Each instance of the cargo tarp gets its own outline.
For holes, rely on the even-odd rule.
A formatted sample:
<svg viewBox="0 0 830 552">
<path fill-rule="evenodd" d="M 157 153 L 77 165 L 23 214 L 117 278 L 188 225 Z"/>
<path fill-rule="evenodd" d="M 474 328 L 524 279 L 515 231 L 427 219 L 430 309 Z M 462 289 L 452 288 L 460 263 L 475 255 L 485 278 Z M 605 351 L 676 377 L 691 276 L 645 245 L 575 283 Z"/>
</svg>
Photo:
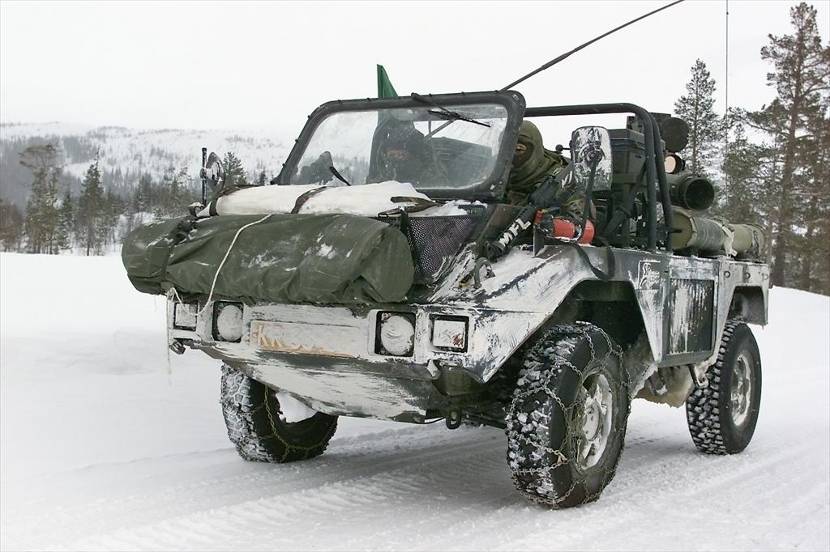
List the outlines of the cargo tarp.
<svg viewBox="0 0 830 552">
<path fill-rule="evenodd" d="M 135 288 L 144 293 L 159 294 L 164 292 L 161 285 L 165 279 L 167 266 L 170 255 L 175 244 L 186 238 L 191 225 L 187 219 L 181 218 L 153 222 L 139 227 L 131 232 L 126 238 L 122 247 L 122 261 L 127 271 L 128 277 Z"/>
<path fill-rule="evenodd" d="M 407 238 L 397 229 L 371 218 L 342 214 L 272 214 L 267 217 L 244 215 L 217 216 L 197 221 L 185 238 L 180 240 L 183 221 L 169 221 L 139 228 L 127 237 L 121 254 L 130 279 L 138 290 L 158 294 L 173 285 L 179 293 L 208 295 L 218 268 L 237 232 L 244 227 L 230 251 L 217 279 L 213 293 L 216 298 L 233 298 L 253 302 L 346 304 L 402 301 L 413 282 L 414 268 Z M 162 263 L 162 249 L 176 241 Z"/>
</svg>

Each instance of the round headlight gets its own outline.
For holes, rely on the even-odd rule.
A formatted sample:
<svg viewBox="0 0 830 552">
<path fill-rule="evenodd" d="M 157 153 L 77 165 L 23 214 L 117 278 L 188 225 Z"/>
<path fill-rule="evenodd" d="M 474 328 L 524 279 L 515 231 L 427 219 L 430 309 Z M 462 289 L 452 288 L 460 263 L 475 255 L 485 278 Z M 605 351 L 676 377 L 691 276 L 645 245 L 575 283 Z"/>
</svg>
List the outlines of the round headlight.
<svg viewBox="0 0 830 552">
<path fill-rule="evenodd" d="M 384 319 L 381 320 L 380 329 L 380 340 L 385 351 L 392 355 L 399 356 L 407 356 L 411 354 L 413 349 L 415 329 L 412 323 L 406 316 L 390 314 L 383 314 Z"/>
<path fill-rule="evenodd" d="M 219 306 L 215 321 L 215 327 L 217 336 L 223 340 L 233 342 L 240 341 L 243 333 L 243 314 L 241 306 L 234 304 L 223 304 Z"/>
</svg>

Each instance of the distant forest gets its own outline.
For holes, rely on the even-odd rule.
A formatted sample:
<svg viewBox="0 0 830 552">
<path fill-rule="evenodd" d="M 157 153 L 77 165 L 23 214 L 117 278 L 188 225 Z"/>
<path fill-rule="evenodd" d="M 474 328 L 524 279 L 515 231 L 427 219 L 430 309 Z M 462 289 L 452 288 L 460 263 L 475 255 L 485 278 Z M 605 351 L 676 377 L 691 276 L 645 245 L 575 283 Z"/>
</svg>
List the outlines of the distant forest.
<svg viewBox="0 0 830 552">
<path fill-rule="evenodd" d="M 685 93 L 675 103 L 675 115 L 685 120 L 690 126 L 689 143 L 682 153 L 688 168 L 715 181 L 719 190 L 717 203 L 710 214 L 735 222 L 753 222 L 766 229 L 773 283 L 830 295 L 830 46 L 821 43 L 814 7 L 802 2 L 790 9 L 791 33 L 770 37 L 759 53 L 768 64 L 767 85 L 776 93 L 772 102 L 761 106 L 729 109 L 723 117 L 715 109 L 716 82 L 702 59 L 692 65 Z M 22 140 L 0 142 L 0 181 L 30 182 L 27 197 L 0 197 L 0 250 L 52 254 L 67 252 L 98 255 L 119 244 L 124 235 L 137 225 L 153 219 L 185 215 L 188 204 L 199 200 L 198 176 L 172 164 L 161 176 L 101 170 L 97 151 L 90 144 L 71 136 L 55 141 Z M 231 152 L 224 155 L 226 179 L 232 183 L 265 184 L 268 179 L 260 166 L 254 174 L 248 174 L 237 156 Z M 83 179 L 65 173 L 63 161 L 67 156 L 75 162 L 90 163 Z"/>
</svg>

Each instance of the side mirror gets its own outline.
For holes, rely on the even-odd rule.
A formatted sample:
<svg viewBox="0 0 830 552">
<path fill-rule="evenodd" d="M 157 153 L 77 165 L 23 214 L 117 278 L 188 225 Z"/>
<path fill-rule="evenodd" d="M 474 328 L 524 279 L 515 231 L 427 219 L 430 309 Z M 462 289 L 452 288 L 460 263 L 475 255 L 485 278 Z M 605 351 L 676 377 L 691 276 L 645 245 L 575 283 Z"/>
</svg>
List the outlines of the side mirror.
<svg viewBox="0 0 830 552">
<path fill-rule="evenodd" d="M 610 190 L 612 177 L 612 156 L 609 132 L 604 127 L 594 126 L 585 126 L 575 129 L 571 136 L 570 149 L 572 156 L 573 175 L 579 188 L 589 193 L 593 192 Z"/>
<path fill-rule="evenodd" d="M 214 191 L 221 186 L 224 181 L 224 169 L 222 165 L 221 160 L 215 152 L 211 152 L 207 159 L 204 169 L 206 178 L 211 191 Z"/>
</svg>

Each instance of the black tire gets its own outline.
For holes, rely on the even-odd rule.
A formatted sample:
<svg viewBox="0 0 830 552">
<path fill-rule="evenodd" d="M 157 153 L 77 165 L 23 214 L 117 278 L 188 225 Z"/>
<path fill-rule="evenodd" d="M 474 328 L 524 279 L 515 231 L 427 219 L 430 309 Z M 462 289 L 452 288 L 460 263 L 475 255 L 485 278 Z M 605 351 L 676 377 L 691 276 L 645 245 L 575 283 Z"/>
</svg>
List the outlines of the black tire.
<svg viewBox="0 0 830 552">
<path fill-rule="evenodd" d="M 274 391 L 270 388 L 228 365 L 223 365 L 221 380 L 221 403 L 229 438 L 236 448 L 240 456 L 246 460 L 276 463 L 283 463 L 309 459 L 318 456 L 323 453 L 336 430 L 337 417 L 318 412 L 311 417 L 297 422 L 290 423 L 281 418 L 281 408 Z"/>
<path fill-rule="evenodd" d="M 761 362 L 758 347 L 750 328 L 744 323 L 728 320 L 721 340 L 717 361 L 707 370 L 708 386 L 704 388 L 696 387 L 686 401 L 687 422 L 695 446 L 702 452 L 709 454 L 734 454 L 743 451 L 751 440 L 754 433 L 760 408 L 761 388 Z M 748 379 L 741 375 L 748 374 Z"/>
<path fill-rule="evenodd" d="M 530 499 L 553 508 L 568 508 L 596 500 L 613 477 L 622 450 L 630 406 L 629 385 L 621 366 L 621 351 L 604 331 L 588 323 L 577 323 L 573 325 L 555 327 L 547 333 L 526 353 L 513 398 L 507 410 L 506 429 L 508 440 L 508 461 L 515 487 Z M 594 429 L 592 435 L 598 431 L 608 436 L 595 448 L 588 447 L 595 452 L 581 459 L 590 425 L 589 414 L 599 412 L 586 403 L 587 387 L 602 387 L 611 399 L 597 418 L 600 429 Z"/>
</svg>

